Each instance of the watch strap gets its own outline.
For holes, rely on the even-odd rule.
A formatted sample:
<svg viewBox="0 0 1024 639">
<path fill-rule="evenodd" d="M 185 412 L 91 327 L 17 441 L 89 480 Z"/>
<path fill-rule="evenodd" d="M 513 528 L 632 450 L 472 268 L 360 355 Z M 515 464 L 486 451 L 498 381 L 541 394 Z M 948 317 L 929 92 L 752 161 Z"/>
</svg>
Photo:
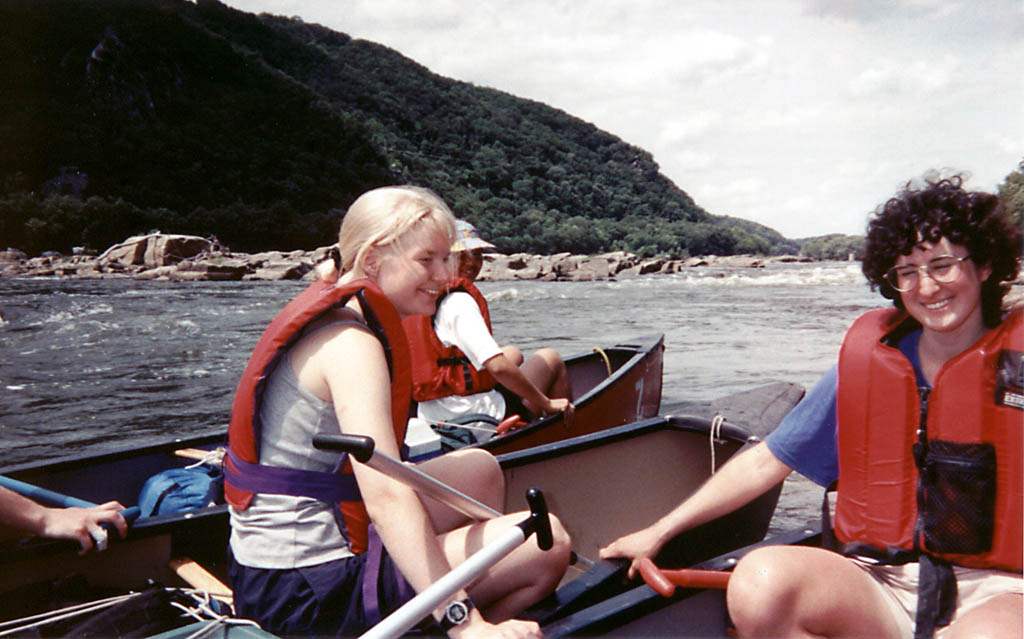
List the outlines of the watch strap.
<svg viewBox="0 0 1024 639">
<path fill-rule="evenodd" d="M 468 596 L 466 598 L 460 601 L 454 601 L 448 604 L 442 617 L 439 622 L 440 627 L 446 632 L 453 627 L 463 624 L 467 621 L 470 613 L 476 606 Z"/>
</svg>

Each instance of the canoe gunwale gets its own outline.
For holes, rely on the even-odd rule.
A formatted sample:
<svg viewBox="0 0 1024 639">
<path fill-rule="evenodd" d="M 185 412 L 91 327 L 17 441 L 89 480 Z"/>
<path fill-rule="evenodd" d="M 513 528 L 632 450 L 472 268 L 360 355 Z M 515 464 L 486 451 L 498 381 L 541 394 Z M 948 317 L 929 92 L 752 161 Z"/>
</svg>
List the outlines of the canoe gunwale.
<svg viewBox="0 0 1024 639">
<path fill-rule="evenodd" d="M 709 433 L 712 420 L 703 417 L 690 415 L 658 416 L 576 437 L 534 447 L 520 451 L 498 454 L 497 458 L 503 469 L 513 468 L 541 460 L 629 439 L 645 433 L 666 429 L 704 433 Z M 745 427 L 725 422 L 718 433 L 718 439 L 747 443 L 758 440 Z"/>
<path fill-rule="evenodd" d="M 698 596 L 712 592 L 707 589 L 677 588 L 672 597 L 663 597 L 637 578 L 640 584 L 607 597 L 590 606 L 582 607 L 568 605 L 541 619 L 543 635 L 552 639 L 561 637 L 610 635 L 615 637 L 630 636 L 616 631 L 622 626 L 670 606 L 690 606 L 696 615 L 705 614 L 693 600 Z M 804 527 L 745 546 L 692 565 L 695 569 L 731 571 L 743 556 L 758 548 L 774 545 L 820 545 L 820 524 L 816 522 Z M 602 560 L 578 578 L 586 583 L 605 580 L 610 575 L 624 575 L 628 562 L 622 559 Z M 674 626 L 653 636 L 683 636 L 685 629 Z M 713 596 L 721 598 L 721 606 L 724 610 L 724 591 L 716 591 Z M 568 589 L 574 586 L 571 582 L 562 588 Z M 588 575 L 593 570 L 597 577 Z M 729 635 L 722 633 L 723 639 Z"/>
<path fill-rule="evenodd" d="M 664 334 L 660 333 L 602 348 L 603 352 L 625 351 L 634 353 L 607 377 L 573 402 L 577 412 L 583 411 L 600 397 L 609 389 L 619 384 L 646 360 L 655 356 L 663 357 L 664 347 Z M 564 417 L 560 414 L 554 414 L 543 418 L 524 427 L 478 445 L 484 449 L 514 447 L 519 440 L 532 436 L 538 432 L 561 422 Z M 598 358 L 602 357 L 596 349 L 590 352 L 580 353 L 567 358 L 565 362 L 568 368 L 574 361 Z M 660 386 L 663 364 L 658 369 L 658 381 Z"/>
<path fill-rule="evenodd" d="M 96 461 L 112 462 L 158 454 L 171 454 L 174 450 L 186 448 L 214 448 L 219 445 L 226 446 L 226 425 L 220 427 L 214 432 L 162 440 L 130 448 L 120 447 L 110 450 L 103 450 L 87 453 L 67 454 L 42 462 L 25 462 L 0 468 L 0 475 L 8 475 L 15 477 L 28 473 L 39 472 L 44 469 L 48 472 L 58 472 L 93 466 Z"/>
</svg>

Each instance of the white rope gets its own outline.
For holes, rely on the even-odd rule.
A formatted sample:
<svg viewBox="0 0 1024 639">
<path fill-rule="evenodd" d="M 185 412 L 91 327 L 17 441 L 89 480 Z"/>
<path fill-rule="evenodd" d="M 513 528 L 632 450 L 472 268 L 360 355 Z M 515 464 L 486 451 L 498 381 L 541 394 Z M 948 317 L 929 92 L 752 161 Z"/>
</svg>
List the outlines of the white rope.
<svg viewBox="0 0 1024 639">
<path fill-rule="evenodd" d="M 0 637 L 11 635 L 107 608 L 139 596 L 142 592 L 131 592 L 127 594 L 75 605 L 25 618 L 0 622 Z M 188 639 L 196 639 L 220 627 L 232 625 L 249 625 L 259 628 L 258 624 L 252 620 L 234 618 L 214 611 L 210 603 L 211 595 L 208 591 L 195 589 L 178 589 L 196 599 L 196 604 L 193 608 L 171 600 L 170 605 L 199 621 L 211 621 L 191 635 Z"/>
<path fill-rule="evenodd" d="M 226 452 L 224 447 L 218 447 L 218 448 L 211 450 L 201 459 L 192 464 L 185 467 L 187 469 L 191 469 L 199 467 L 203 465 L 208 465 L 217 468 L 221 467 Z"/>
<path fill-rule="evenodd" d="M 709 430 L 709 440 L 711 459 L 711 474 L 716 473 L 716 457 L 715 446 L 716 440 L 720 440 L 720 431 L 725 419 L 721 413 L 717 413 L 712 420 L 710 429 Z"/>
<path fill-rule="evenodd" d="M 110 607 L 139 595 L 138 591 L 131 593 L 71 606 L 57 610 L 39 614 L 32 616 L 0 623 L 0 629 L 5 629 L 0 633 L 0 637 L 9 635 L 41 626 L 72 618 L 80 615 Z M 13 624 L 23 624 L 12 628 Z"/>
<path fill-rule="evenodd" d="M 592 349 L 592 350 L 600 355 L 604 362 L 606 366 L 607 374 L 608 377 L 611 377 L 613 373 L 612 366 L 609 358 L 605 351 L 602 348 L 596 347 Z"/>
<path fill-rule="evenodd" d="M 170 602 L 172 606 L 181 610 L 186 614 L 200 621 L 210 621 L 184 639 L 196 639 L 207 635 L 222 627 L 246 625 L 261 628 L 258 624 L 252 620 L 236 618 L 217 613 L 209 605 L 210 593 L 200 590 L 184 590 L 197 601 L 196 607 L 192 608 L 176 602 Z"/>
</svg>

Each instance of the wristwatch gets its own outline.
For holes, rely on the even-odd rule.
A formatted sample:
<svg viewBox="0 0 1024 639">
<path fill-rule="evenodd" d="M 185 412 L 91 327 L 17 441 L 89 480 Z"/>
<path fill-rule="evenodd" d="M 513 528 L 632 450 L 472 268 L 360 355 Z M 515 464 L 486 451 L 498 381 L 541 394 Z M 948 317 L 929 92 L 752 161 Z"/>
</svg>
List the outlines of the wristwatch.
<svg viewBox="0 0 1024 639">
<path fill-rule="evenodd" d="M 446 632 L 453 627 L 465 623 L 468 619 L 470 612 L 475 606 L 469 597 L 459 601 L 453 601 L 446 607 L 445 612 L 439 623 L 440 627 Z"/>
</svg>

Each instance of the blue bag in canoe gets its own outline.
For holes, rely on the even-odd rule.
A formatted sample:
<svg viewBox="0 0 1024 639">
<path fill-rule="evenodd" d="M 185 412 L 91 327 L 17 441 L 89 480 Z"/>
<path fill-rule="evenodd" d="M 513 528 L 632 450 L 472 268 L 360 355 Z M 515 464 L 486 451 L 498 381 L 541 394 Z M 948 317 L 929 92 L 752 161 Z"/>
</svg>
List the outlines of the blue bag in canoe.
<svg viewBox="0 0 1024 639">
<path fill-rule="evenodd" d="M 156 474 L 147 480 L 140 492 L 138 503 L 142 518 L 202 508 L 223 503 L 223 473 L 218 469 L 202 465 L 194 467 L 169 469 Z"/>
</svg>

